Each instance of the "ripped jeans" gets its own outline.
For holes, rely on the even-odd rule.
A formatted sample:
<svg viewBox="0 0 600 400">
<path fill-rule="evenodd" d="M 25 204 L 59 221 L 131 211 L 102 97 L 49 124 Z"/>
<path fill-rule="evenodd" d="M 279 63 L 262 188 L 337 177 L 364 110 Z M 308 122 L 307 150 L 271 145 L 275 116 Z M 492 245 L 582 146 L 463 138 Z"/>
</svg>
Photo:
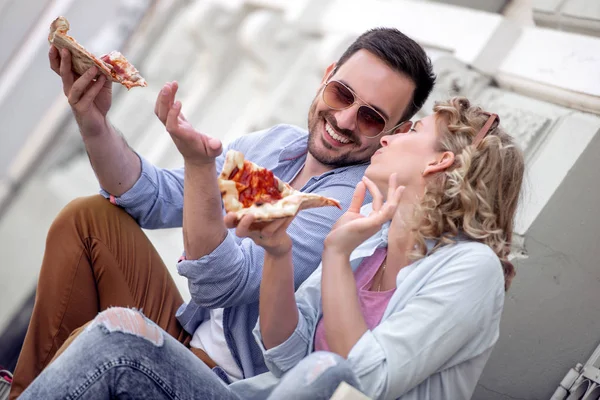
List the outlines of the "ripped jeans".
<svg viewBox="0 0 600 400">
<path fill-rule="evenodd" d="M 241 381 L 228 386 L 187 348 L 137 311 L 123 308 L 111 308 L 99 314 L 59 357 L 46 368 L 18 399 L 236 399 L 329 399 L 340 383 L 344 381 L 359 389 L 358 380 L 343 358 L 333 353 L 320 352 L 312 353 L 279 380 L 269 373 L 263 375 L 271 375 L 254 389 L 248 386 L 249 381 Z"/>
</svg>

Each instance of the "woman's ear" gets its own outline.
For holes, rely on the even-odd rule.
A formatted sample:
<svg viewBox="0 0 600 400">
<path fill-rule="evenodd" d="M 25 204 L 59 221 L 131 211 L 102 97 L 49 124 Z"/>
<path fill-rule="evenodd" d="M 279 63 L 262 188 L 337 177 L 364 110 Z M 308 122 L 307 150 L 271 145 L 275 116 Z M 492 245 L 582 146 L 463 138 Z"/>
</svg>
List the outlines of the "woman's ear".
<svg viewBox="0 0 600 400">
<path fill-rule="evenodd" d="M 455 157 L 454 153 L 449 151 L 445 151 L 438 157 L 427 165 L 427 166 L 423 171 L 423 176 L 425 176 L 441 172 L 447 169 L 454 164 Z"/>
</svg>

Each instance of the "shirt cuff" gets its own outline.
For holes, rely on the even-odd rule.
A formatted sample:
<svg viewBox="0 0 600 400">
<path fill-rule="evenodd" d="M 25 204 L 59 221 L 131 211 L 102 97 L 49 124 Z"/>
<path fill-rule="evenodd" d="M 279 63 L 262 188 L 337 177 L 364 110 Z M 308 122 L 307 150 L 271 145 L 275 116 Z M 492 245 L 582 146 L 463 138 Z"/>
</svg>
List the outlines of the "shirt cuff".
<svg viewBox="0 0 600 400">
<path fill-rule="evenodd" d="M 184 254 L 179 260 L 177 264 L 178 273 L 183 276 L 191 279 L 207 275 L 212 276 L 214 271 L 222 271 L 224 266 L 230 266 L 235 264 L 239 258 L 238 251 L 238 246 L 231 232 L 228 230 L 225 239 L 210 253 L 196 260 L 186 258 Z"/>
<path fill-rule="evenodd" d="M 136 153 L 141 163 L 141 173 L 139 178 L 131 188 L 120 196 L 115 196 L 107 191 L 103 188 L 100 188 L 100 194 L 111 201 L 110 202 L 123 208 L 129 208 L 138 204 L 140 200 L 145 201 L 148 197 L 150 195 L 156 192 L 158 185 L 157 183 L 155 167 L 142 157 Z"/>
<path fill-rule="evenodd" d="M 275 376 L 279 377 L 295 366 L 305 357 L 309 354 L 309 346 L 311 342 L 310 338 L 305 335 L 308 330 L 307 323 L 300 313 L 297 326 L 291 336 L 285 341 L 279 345 L 267 350 L 262 341 L 262 336 L 260 332 L 260 321 L 258 321 L 253 331 L 254 336 L 258 345 L 262 352 L 266 364 L 269 369 Z"/>
</svg>

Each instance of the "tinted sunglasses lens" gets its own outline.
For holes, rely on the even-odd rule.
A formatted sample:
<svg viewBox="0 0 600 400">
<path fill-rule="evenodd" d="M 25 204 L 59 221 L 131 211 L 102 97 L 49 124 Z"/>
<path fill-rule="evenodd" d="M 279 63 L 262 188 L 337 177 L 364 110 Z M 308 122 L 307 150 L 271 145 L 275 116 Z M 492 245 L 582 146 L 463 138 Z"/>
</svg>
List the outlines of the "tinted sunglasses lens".
<svg viewBox="0 0 600 400">
<path fill-rule="evenodd" d="M 360 132 L 365 136 L 372 137 L 379 135 L 384 129 L 386 123 L 382 116 L 373 109 L 364 105 L 358 108 L 357 121 Z"/>
<path fill-rule="evenodd" d="M 355 102 L 354 96 L 350 90 L 341 84 L 335 81 L 330 81 L 326 86 L 323 93 L 323 99 L 326 104 L 330 107 L 334 109 L 342 109 L 350 107 Z"/>
</svg>

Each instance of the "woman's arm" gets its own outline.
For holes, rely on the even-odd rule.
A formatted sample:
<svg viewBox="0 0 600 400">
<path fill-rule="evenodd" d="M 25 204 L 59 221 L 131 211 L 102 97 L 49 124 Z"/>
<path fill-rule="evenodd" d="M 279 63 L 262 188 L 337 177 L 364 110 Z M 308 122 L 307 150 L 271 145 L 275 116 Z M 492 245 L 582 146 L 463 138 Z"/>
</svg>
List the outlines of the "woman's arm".
<svg viewBox="0 0 600 400">
<path fill-rule="evenodd" d="M 259 322 L 265 348 L 269 349 L 277 346 L 287 340 L 293 333 L 298 323 L 298 309 L 295 301 L 292 257 L 291 250 L 280 256 L 274 255 L 266 252 L 260 289 Z"/>
<path fill-rule="evenodd" d="M 336 353 L 346 358 L 350 351 L 368 329 L 360 307 L 355 280 L 348 256 L 342 253 L 331 251 L 326 248 L 323 254 L 322 295 L 323 318 L 327 343 L 331 351 Z"/>
<path fill-rule="evenodd" d="M 392 312 L 375 329 L 366 331 L 349 353 L 348 361 L 360 380 L 363 392 L 372 398 L 395 399 L 412 390 L 434 375 L 440 385 L 447 379 L 443 392 L 434 392 L 433 398 L 445 398 L 452 399 L 469 398 L 492 348 L 497 340 L 504 296 L 504 280 L 500 262 L 491 249 L 479 243 L 459 243 L 439 250 L 425 259 L 402 282 L 396 292 L 401 294 L 396 303 L 389 306 Z"/>
<path fill-rule="evenodd" d="M 368 329 L 359 302 L 355 279 L 349 261 L 350 255 L 359 245 L 378 231 L 384 223 L 392 219 L 405 187 L 398 187 L 396 183 L 396 175 L 392 174 L 389 181 L 388 194 L 385 203 L 383 196 L 374 184 L 365 177 L 357 186 L 349 209 L 336 224 L 326 239 L 322 260 L 323 267 L 322 284 L 322 297 L 323 317 L 327 342 L 330 350 L 346 358 L 353 347 Z M 360 209 L 368 188 L 373 197 L 373 211 L 367 216 L 360 215 Z"/>
<path fill-rule="evenodd" d="M 295 298 L 294 273 L 292 258 L 292 241 L 286 231 L 294 217 L 274 220 L 259 231 L 249 229 L 255 218 L 249 215 L 243 217 L 237 226 L 236 233 L 239 237 L 250 237 L 255 243 L 264 248 L 265 252 L 262 278 L 260 286 L 260 294 L 259 301 L 260 329 L 264 346 L 268 349 L 275 347 L 284 342 L 292 335 L 298 323 L 298 310 Z M 233 226 L 235 222 L 234 214 L 228 214 L 225 219 L 227 226 Z"/>
</svg>

